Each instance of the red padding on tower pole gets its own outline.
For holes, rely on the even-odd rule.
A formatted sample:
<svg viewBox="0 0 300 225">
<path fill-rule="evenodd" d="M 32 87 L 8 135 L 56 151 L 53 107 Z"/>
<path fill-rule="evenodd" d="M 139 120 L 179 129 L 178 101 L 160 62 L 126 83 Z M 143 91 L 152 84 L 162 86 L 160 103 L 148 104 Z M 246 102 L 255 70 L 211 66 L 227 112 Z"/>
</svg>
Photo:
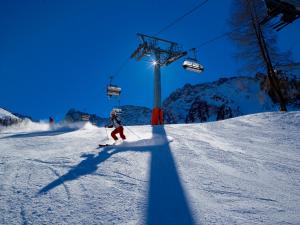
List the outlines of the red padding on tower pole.
<svg viewBox="0 0 300 225">
<path fill-rule="evenodd" d="M 153 108 L 152 113 L 152 117 L 151 124 L 154 125 L 162 125 L 164 122 L 163 115 L 163 111 L 162 109 L 157 107 L 158 108 Z"/>
</svg>

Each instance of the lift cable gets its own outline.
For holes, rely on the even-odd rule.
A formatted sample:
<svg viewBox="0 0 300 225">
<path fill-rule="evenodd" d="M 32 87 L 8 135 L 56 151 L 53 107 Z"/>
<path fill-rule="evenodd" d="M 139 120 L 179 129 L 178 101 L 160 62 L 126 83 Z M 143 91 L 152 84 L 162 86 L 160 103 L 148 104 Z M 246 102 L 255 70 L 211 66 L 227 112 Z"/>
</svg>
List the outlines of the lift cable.
<svg viewBox="0 0 300 225">
<path fill-rule="evenodd" d="M 234 32 L 232 31 L 230 32 L 226 32 L 217 36 L 213 37 L 213 38 L 206 41 L 197 46 L 196 48 L 199 48 L 209 44 L 223 38 L 224 37 L 229 35 Z M 193 48 L 189 49 L 192 50 L 193 50 Z"/>
<path fill-rule="evenodd" d="M 130 61 L 130 57 L 127 57 L 120 65 L 117 69 L 115 73 L 110 76 L 110 78 L 111 80 L 117 76 L 119 75 L 119 74 L 129 62 Z"/>
<path fill-rule="evenodd" d="M 245 26 L 245 24 L 244 24 L 240 26 L 234 29 L 233 29 L 230 31 L 225 32 L 203 42 L 197 46 L 187 50 L 188 51 L 192 51 L 196 48 L 197 49 L 201 47 L 205 46 L 218 40 L 230 35 L 231 34 L 235 32 Z M 250 23 L 249 21 L 248 23 Z"/>
<path fill-rule="evenodd" d="M 156 33 L 155 34 L 154 36 L 156 36 L 167 30 L 171 27 L 175 25 L 175 24 L 179 22 L 183 19 L 196 11 L 208 2 L 210 0 L 205 0 L 203 1 L 202 1 L 194 7 L 185 13 L 181 16 L 177 18 L 167 25 L 160 30 Z"/>
</svg>

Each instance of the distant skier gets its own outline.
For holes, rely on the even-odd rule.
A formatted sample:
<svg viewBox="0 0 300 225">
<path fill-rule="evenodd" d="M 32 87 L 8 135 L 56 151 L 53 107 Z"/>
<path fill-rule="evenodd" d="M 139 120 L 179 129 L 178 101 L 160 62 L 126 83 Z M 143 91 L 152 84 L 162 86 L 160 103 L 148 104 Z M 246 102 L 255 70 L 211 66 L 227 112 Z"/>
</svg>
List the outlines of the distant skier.
<svg viewBox="0 0 300 225">
<path fill-rule="evenodd" d="M 114 127 L 115 128 L 111 133 L 112 138 L 116 141 L 118 140 L 117 136 L 115 135 L 119 133 L 120 137 L 124 140 L 126 139 L 126 137 L 123 132 L 124 130 L 124 129 L 121 122 L 120 118 L 118 116 L 116 111 L 114 110 L 112 110 L 110 114 L 110 124 L 105 126 L 106 127 L 110 128 Z"/>
<path fill-rule="evenodd" d="M 54 119 L 51 115 L 49 118 L 49 124 L 52 125 L 54 124 Z"/>
</svg>

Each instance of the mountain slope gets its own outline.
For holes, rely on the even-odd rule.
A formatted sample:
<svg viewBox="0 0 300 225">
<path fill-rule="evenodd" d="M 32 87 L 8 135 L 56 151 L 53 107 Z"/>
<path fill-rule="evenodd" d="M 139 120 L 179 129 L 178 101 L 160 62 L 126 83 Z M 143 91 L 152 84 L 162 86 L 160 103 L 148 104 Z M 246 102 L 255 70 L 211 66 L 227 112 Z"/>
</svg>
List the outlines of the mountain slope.
<svg viewBox="0 0 300 225">
<path fill-rule="evenodd" d="M 0 108 L 0 126 L 9 126 L 13 124 L 19 123 L 21 120 L 21 119 L 8 111 L 2 108 Z"/>
<path fill-rule="evenodd" d="M 123 105 L 125 106 L 120 106 L 119 109 L 121 109 L 120 117 L 122 121 L 125 125 L 145 125 L 150 124 L 151 113 L 150 109 L 146 107 L 129 105 Z M 85 115 L 89 116 L 89 120 L 90 122 L 95 124 L 98 126 L 103 126 L 109 123 L 109 114 L 107 118 L 98 117 L 97 115 L 79 111 L 74 109 L 70 109 L 65 116 L 64 120 L 68 122 L 76 122 L 83 121 L 81 116 Z"/>
<path fill-rule="evenodd" d="M 126 143 L 100 150 L 95 148 L 98 143 L 107 142 L 105 128 L 97 128 L 88 124 L 80 129 L 53 129 L 36 131 L 5 130 L 0 133 L 0 224 L 244 224 L 298 224 L 300 220 L 300 143 L 299 139 L 300 127 L 300 112 L 266 113 L 245 116 L 217 122 L 198 124 L 167 125 L 163 127 L 135 126 L 125 128 Z"/>
<path fill-rule="evenodd" d="M 273 103 L 272 100 L 264 89 L 265 77 L 261 75 L 258 75 L 254 77 L 241 77 L 222 78 L 214 82 L 195 85 L 186 84 L 183 88 L 178 89 L 169 96 L 163 103 L 163 107 L 165 111 L 165 119 L 167 123 L 188 123 L 214 121 L 250 114 L 261 112 L 278 111 L 278 105 Z M 299 105 L 294 98 L 295 103 L 288 106 L 290 110 L 299 110 Z M 293 95 L 297 95 L 295 87 L 290 87 Z"/>
<path fill-rule="evenodd" d="M 151 116 L 151 109 L 150 109 L 146 107 L 139 106 L 125 105 L 126 106 L 122 106 L 119 108 L 123 111 L 122 112 L 120 115 L 121 118 L 125 125 L 145 125 L 150 124 Z"/>
<path fill-rule="evenodd" d="M 0 118 L 2 119 L 6 117 L 9 117 L 13 119 L 20 119 L 8 111 L 4 109 L 0 108 Z"/>
</svg>

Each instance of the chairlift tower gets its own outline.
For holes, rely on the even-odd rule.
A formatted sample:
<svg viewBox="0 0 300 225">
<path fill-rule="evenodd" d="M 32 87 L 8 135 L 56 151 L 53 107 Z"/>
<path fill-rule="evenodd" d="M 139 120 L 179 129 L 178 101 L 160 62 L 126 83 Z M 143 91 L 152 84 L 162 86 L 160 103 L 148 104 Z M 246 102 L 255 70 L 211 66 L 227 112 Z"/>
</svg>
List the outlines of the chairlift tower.
<svg viewBox="0 0 300 225">
<path fill-rule="evenodd" d="M 161 73 L 160 68 L 163 66 L 167 66 L 179 59 L 188 53 L 182 50 L 179 44 L 166 40 L 159 38 L 138 33 L 137 35 L 141 42 L 135 51 L 132 53 L 131 58 L 136 58 L 137 61 L 139 61 L 146 56 L 154 58 L 152 62 L 154 66 L 154 101 L 152 113 L 151 124 L 156 125 L 163 124 L 163 112 L 161 102 Z"/>
</svg>

